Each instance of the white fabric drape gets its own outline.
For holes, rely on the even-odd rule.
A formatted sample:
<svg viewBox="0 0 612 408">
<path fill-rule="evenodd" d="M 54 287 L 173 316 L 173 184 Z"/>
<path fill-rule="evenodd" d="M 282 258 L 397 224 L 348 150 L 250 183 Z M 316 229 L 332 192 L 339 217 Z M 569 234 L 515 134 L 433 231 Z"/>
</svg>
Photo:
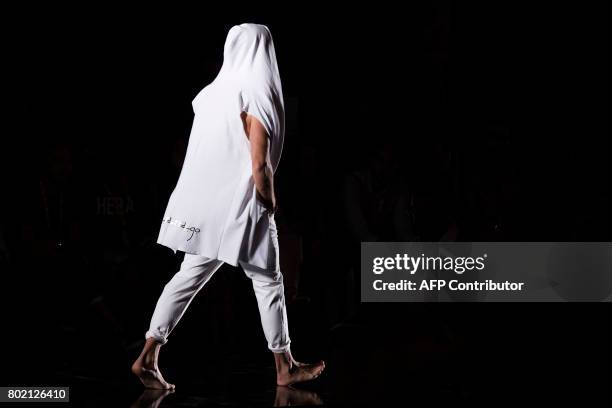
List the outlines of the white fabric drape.
<svg viewBox="0 0 612 408">
<path fill-rule="evenodd" d="M 236 266 L 241 261 L 266 269 L 278 269 L 278 249 L 271 243 L 270 228 L 274 219 L 257 199 L 253 181 L 249 142 L 245 134 L 241 114 L 245 112 L 257 118 L 265 128 L 270 138 L 270 160 L 273 170 L 277 168 L 282 151 L 284 134 L 284 110 L 282 89 L 272 36 L 267 26 L 254 24 L 243 24 L 230 28 L 224 47 L 224 62 L 216 78 L 197 95 L 192 103 L 195 114 L 183 167 L 166 209 L 157 242 L 170 248 L 223 261 Z"/>
</svg>

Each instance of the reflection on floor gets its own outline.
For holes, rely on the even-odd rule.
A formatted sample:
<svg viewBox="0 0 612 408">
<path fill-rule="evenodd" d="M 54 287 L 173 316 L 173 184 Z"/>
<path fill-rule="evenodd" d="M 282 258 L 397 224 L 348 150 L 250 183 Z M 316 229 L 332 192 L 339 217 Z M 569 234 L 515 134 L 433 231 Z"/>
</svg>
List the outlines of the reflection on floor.
<svg viewBox="0 0 612 408">
<path fill-rule="evenodd" d="M 355 406 L 364 405 L 391 406 L 400 403 L 423 401 L 450 402 L 469 397 L 461 383 L 462 377 L 454 371 L 461 368 L 451 351 L 430 341 L 421 342 L 417 339 L 405 344 L 358 325 L 343 325 L 330 332 L 327 351 L 317 351 L 326 361 L 326 369 L 323 375 L 314 381 L 292 387 L 276 387 L 273 361 L 268 352 L 256 353 L 236 353 L 220 350 L 216 353 L 192 345 L 167 349 L 160 361 L 160 367 L 167 380 L 176 385 L 176 391 L 145 390 L 140 383 L 129 371 L 131 355 L 114 365 L 107 361 L 106 371 L 92 375 L 92 362 L 82 361 L 81 369 L 77 362 L 62 372 L 56 372 L 51 383 L 69 385 L 72 406 L 105 407 L 256 407 L 321 405 L 332 406 Z"/>
<path fill-rule="evenodd" d="M 442 385 L 440 380 L 429 377 L 430 386 L 425 386 L 421 383 L 410 384 L 408 378 L 403 379 L 406 383 L 405 387 L 398 387 L 397 382 L 372 381 L 376 374 L 342 373 L 343 368 L 330 369 L 325 375 L 311 383 L 292 387 L 275 387 L 273 381 L 274 372 L 272 367 L 258 368 L 250 366 L 241 368 L 207 367 L 200 371 L 200 376 L 188 378 L 169 376 L 177 385 L 176 391 L 152 390 L 144 389 L 135 378 L 113 379 L 103 379 L 79 376 L 61 378 L 61 374 L 54 383 L 70 385 L 71 406 L 104 407 L 130 407 L 135 408 L 154 407 L 272 407 L 321 405 L 332 406 L 354 406 L 375 404 L 379 406 L 394 405 L 401 402 L 430 401 L 455 401 L 466 396 L 457 391 Z M 345 369 L 354 369 L 350 366 Z"/>
<path fill-rule="evenodd" d="M 272 406 L 277 407 L 323 405 L 323 401 L 315 392 L 297 389 L 292 387 L 277 387 L 275 397 Z M 158 408 L 166 396 L 176 393 L 175 391 L 163 390 L 144 390 L 137 400 L 130 405 L 131 408 Z M 185 399 L 181 400 L 180 397 L 172 402 L 166 401 L 163 406 L 191 406 L 195 401 L 198 407 L 200 401 L 197 401 L 193 396 L 191 400 Z M 209 401 L 201 400 L 202 404 L 207 406 L 216 405 L 213 401 Z M 248 404 L 239 404 L 236 406 L 253 406 L 258 401 L 248 401 Z M 223 401 L 217 404 L 221 406 L 232 406 L 234 404 Z M 262 401 L 262 406 L 269 406 Z"/>
<path fill-rule="evenodd" d="M 15 344 L 4 348 L 19 357 L 14 364 L 5 363 L 0 373 L 9 376 L 2 384 L 70 386 L 70 403 L 65 406 L 86 407 L 254 407 L 321 405 L 330 406 L 394 406 L 420 402 L 453 402 L 472 398 L 476 386 L 479 394 L 500 379 L 491 374 L 488 356 L 494 355 L 488 345 L 500 344 L 492 341 L 460 342 L 440 329 L 440 319 L 418 306 L 395 304 L 370 305 L 356 318 L 325 328 L 325 320 L 312 317 L 322 315 L 309 308 L 292 309 L 292 350 L 299 361 L 307 362 L 325 359 L 326 370 L 317 380 L 290 388 L 276 388 L 274 360 L 267 348 L 253 301 L 231 314 L 201 302 L 194 305 L 161 353 L 159 365 L 167 381 L 177 385 L 174 392 L 147 391 L 129 369 L 143 345 L 142 328 L 137 327 L 125 343 L 103 331 L 95 320 L 85 319 L 79 330 L 58 330 L 57 325 L 48 323 L 48 331 L 34 325 L 21 325 L 18 336 L 8 336 Z M 44 348 L 40 343 L 40 333 L 55 333 L 45 337 Z M 212 323 L 224 326 L 214 330 Z"/>
<path fill-rule="evenodd" d="M 267 353 L 261 355 L 234 353 L 229 355 L 220 351 L 216 354 L 222 358 L 215 358 L 214 352 L 208 355 L 195 355 L 195 349 L 177 348 L 167 350 L 166 355 L 160 359 L 160 366 L 166 378 L 176 384 L 176 391 L 146 390 L 142 385 L 129 371 L 128 363 L 131 359 L 125 359 L 125 364 L 107 364 L 103 370 L 93 375 L 91 363 L 75 364 L 60 372 L 56 372 L 50 383 L 70 386 L 70 400 L 72 406 L 103 407 L 256 407 L 323 405 L 326 392 L 326 380 L 320 379 L 301 387 L 276 387 L 275 382 L 275 372 L 271 356 Z"/>
<path fill-rule="evenodd" d="M 242 374 L 248 374 L 247 370 L 236 373 L 236 383 L 222 385 L 212 377 L 210 382 L 200 379 L 189 384 L 184 384 L 173 391 L 144 389 L 134 382 L 130 381 L 123 384 L 118 382 L 112 381 L 97 380 L 92 378 L 74 378 L 70 381 L 71 385 L 71 405 L 93 407 L 103 406 L 110 407 L 152 408 L 163 407 L 273 407 L 323 405 L 324 401 L 318 392 L 303 388 L 266 386 L 258 381 L 262 377 L 256 373 L 251 373 L 251 379 L 246 383 L 241 382 L 239 378 Z"/>
</svg>

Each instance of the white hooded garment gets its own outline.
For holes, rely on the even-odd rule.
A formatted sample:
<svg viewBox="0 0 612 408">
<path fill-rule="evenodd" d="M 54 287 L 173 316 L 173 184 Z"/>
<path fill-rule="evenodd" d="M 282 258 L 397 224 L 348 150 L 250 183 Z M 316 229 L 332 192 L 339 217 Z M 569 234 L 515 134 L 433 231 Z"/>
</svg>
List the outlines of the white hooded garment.
<svg viewBox="0 0 612 408">
<path fill-rule="evenodd" d="M 224 61 L 218 76 L 196 96 L 192 103 L 195 114 L 185 158 L 179 179 L 167 205 L 157 242 L 172 249 L 221 260 L 237 267 L 239 260 L 266 269 L 278 269 L 278 248 L 273 241 L 276 229 L 273 215 L 268 214 L 260 201 L 256 199 L 256 191 L 253 180 L 249 140 L 246 135 L 241 117 L 242 111 L 252 115 L 262 123 L 270 139 L 269 156 L 273 171 L 277 168 L 282 150 L 284 134 L 284 110 L 282 89 L 271 32 L 265 25 L 244 24 L 230 28 L 224 47 Z"/>
</svg>

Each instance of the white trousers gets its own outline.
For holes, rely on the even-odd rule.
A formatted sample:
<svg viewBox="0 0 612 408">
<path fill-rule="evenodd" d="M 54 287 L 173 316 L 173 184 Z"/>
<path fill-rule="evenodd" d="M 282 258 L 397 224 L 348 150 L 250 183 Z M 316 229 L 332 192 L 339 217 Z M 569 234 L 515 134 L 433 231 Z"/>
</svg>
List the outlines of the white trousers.
<svg viewBox="0 0 612 408">
<path fill-rule="evenodd" d="M 153 338 L 165 345 L 170 334 L 184 313 L 195 296 L 222 265 L 223 261 L 186 253 L 180 269 L 165 286 L 156 306 L 145 338 Z M 263 329 L 270 351 L 277 353 L 289 351 L 290 342 L 284 293 L 283 276 L 280 270 L 267 270 L 241 262 L 240 263 L 247 276 L 251 279 L 258 304 Z"/>
</svg>

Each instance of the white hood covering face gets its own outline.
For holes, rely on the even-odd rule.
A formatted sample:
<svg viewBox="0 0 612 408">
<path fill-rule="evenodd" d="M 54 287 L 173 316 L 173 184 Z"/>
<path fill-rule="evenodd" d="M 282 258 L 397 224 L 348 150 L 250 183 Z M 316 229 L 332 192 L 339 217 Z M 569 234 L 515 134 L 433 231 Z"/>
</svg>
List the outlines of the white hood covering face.
<svg viewBox="0 0 612 408">
<path fill-rule="evenodd" d="M 219 73 L 214 82 L 231 89 L 234 83 L 239 82 L 242 89 L 245 107 L 248 113 L 256 117 L 264 126 L 272 141 L 271 146 L 270 158 L 274 169 L 276 169 L 282 150 L 285 122 L 282 86 L 277 63 L 275 49 L 271 33 L 266 26 L 255 24 L 244 24 L 232 27 L 228 33 L 224 48 L 224 61 Z"/>
<path fill-rule="evenodd" d="M 265 128 L 270 138 L 270 160 L 273 170 L 277 168 L 282 151 L 284 132 L 284 110 L 282 89 L 272 36 L 267 27 L 255 24 L 244 24 L 230 28 L 224 47 L 224 62 L 216 78 L 197 95 L 192 103 L 195 115 L 186 155 L 180 177 L 168 203 L 157 242 L 173 249 L 221 260 L 237 267 L 239 260 L 267 269 L 278 267 L 278 246 L 273 244 L 270 229 L 275 229 L 274 219 L 256 198 L 256 190 L 253 182 L 249 142 L 244 130 L 241 114 L 245 112 L 257 118 Z"/>
</svg>

